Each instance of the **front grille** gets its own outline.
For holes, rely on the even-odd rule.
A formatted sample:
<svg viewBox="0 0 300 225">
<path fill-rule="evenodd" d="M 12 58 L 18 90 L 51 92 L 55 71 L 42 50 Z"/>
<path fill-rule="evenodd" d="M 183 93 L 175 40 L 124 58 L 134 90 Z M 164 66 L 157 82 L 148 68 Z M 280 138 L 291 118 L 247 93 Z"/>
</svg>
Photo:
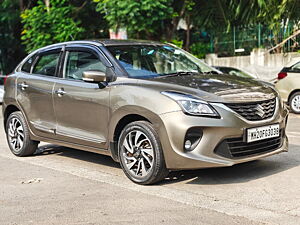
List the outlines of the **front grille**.
<svg viewBox="0 0 300 225">
<path fill-rule="evenodd" d="M 224 104 L 228 107 L 246 119 L 250 121 L 257 121 L 266 119 L 271 118 L 274 114 L 275 109 L 276 105 L 276 98 L 273 99 L 264 101 L 263 101 L 251 103 L 232 103 Z M 257 108 L 259 107 L 260 109 Z"/>
<path fill-rule="evenodd" d="M 279 137 L 272 138 L 259 141 L 253 142 L 248 143 L 244 141 L 243 137 L 233 138 L 229 138 L 222 141 L 215 150 L 215 153 L 225 157 L 232 158 L 244 157 L 254 155 L 260 154 L 276 150 L 277 149 L 282 146 L 283 133 L 281 129 Z"/>
</svg>

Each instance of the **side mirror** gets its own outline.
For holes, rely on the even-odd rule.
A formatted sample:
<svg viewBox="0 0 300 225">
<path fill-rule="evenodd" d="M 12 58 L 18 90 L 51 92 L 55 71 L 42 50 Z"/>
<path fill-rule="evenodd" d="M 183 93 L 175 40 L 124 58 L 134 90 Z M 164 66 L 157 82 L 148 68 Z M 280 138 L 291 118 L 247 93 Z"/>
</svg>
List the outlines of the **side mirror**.
<svg viewBox="0 0 300 225">
<path fill-rule="evenodd" d="M 106 73 L 101 71 L 84 71 L 82 77 L 83 81 L 88 82 L 95 83 L 99 83 L 107 81 Z"/>
</svg>

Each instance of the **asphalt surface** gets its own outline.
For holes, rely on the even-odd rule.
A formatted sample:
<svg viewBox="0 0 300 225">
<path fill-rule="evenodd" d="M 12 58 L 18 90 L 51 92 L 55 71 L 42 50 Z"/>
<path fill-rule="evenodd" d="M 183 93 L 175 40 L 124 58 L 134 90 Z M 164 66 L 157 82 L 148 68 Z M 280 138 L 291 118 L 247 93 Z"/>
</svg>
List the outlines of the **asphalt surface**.
<svg viewBox="0 0 300 225">
<path fill-rule="evenodd" d="M 226 168 L 207 169 L 192 171 L 174 172 L 164 181 L 156 185 L 148 186 L 137 185 L 128 180 L 123 173 L 119 165 L 109 157 L 96 154 L 42 143 L 35 156 L 21 158 L 13 156 L 7 146 L 2 121 L 0 126 L 0 224 L 39 224 L 152 224 L 235 224 L 300 224 L 300 116 L 291 114 L 289 119 L 288 132 L 290 144 L 288 153 L 283 153 L 263 159 Z"/>
</svg>

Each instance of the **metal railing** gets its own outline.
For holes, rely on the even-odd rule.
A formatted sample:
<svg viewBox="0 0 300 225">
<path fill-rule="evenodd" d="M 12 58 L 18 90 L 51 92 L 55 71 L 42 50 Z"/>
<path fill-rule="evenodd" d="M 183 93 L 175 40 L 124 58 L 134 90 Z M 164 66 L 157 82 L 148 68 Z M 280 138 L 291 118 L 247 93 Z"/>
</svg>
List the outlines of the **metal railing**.
<svg viewBox="0 0 300 225">
<path fill-rule="evenodd" d="M 216 53 L 220 56 L 248 55 L 249 55 L 252 50 L 256 48 L 262 48 L 269 49 L 280 43 L 285 39 L 294 33 L 295 30 L 299 29 L 300 25 L 299 22 L 290 22 L 285 24 L 281 24 L 279 29 L 275 29 L 271 30 L 267 25 L 260 24 L 244 26 L 233 26 L 230 31 L 211 31 L 211 53 Z M 300 50 L 299 41 L 300 43 L 300 37 L 296 36 L 296 37 L 287 41 L 284 45 L 279 48 L 274 50 L 274 52 L 294 52 Z"/>
</svg>

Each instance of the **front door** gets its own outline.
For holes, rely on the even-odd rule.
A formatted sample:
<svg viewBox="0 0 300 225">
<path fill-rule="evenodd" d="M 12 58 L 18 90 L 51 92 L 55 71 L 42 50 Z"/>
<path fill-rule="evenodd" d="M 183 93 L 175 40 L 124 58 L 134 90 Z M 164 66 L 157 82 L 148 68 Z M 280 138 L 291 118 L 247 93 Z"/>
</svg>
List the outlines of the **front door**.
<svg viewBox="0 0 300 225">
<path fill-rule="evenodd" d="M 106 72 L 106 67 L 102 61 L 100 60 L 99 53 L 83 48 L 66 48 L 65 59 L 63 73 L 63 78 L 56 82 L 54 89 L 54 106 L 57 118 L 57 126 L 56 130 L 57 136 L 61 140 L 77 144 L 105 149 L 107 148 L 108 125 L 109 109 L 109 88 L 99 88 L 99 84 L 83 82 L 82 77 L 82 72 L 87 71 L 96 70 Z"/>
</svg>

